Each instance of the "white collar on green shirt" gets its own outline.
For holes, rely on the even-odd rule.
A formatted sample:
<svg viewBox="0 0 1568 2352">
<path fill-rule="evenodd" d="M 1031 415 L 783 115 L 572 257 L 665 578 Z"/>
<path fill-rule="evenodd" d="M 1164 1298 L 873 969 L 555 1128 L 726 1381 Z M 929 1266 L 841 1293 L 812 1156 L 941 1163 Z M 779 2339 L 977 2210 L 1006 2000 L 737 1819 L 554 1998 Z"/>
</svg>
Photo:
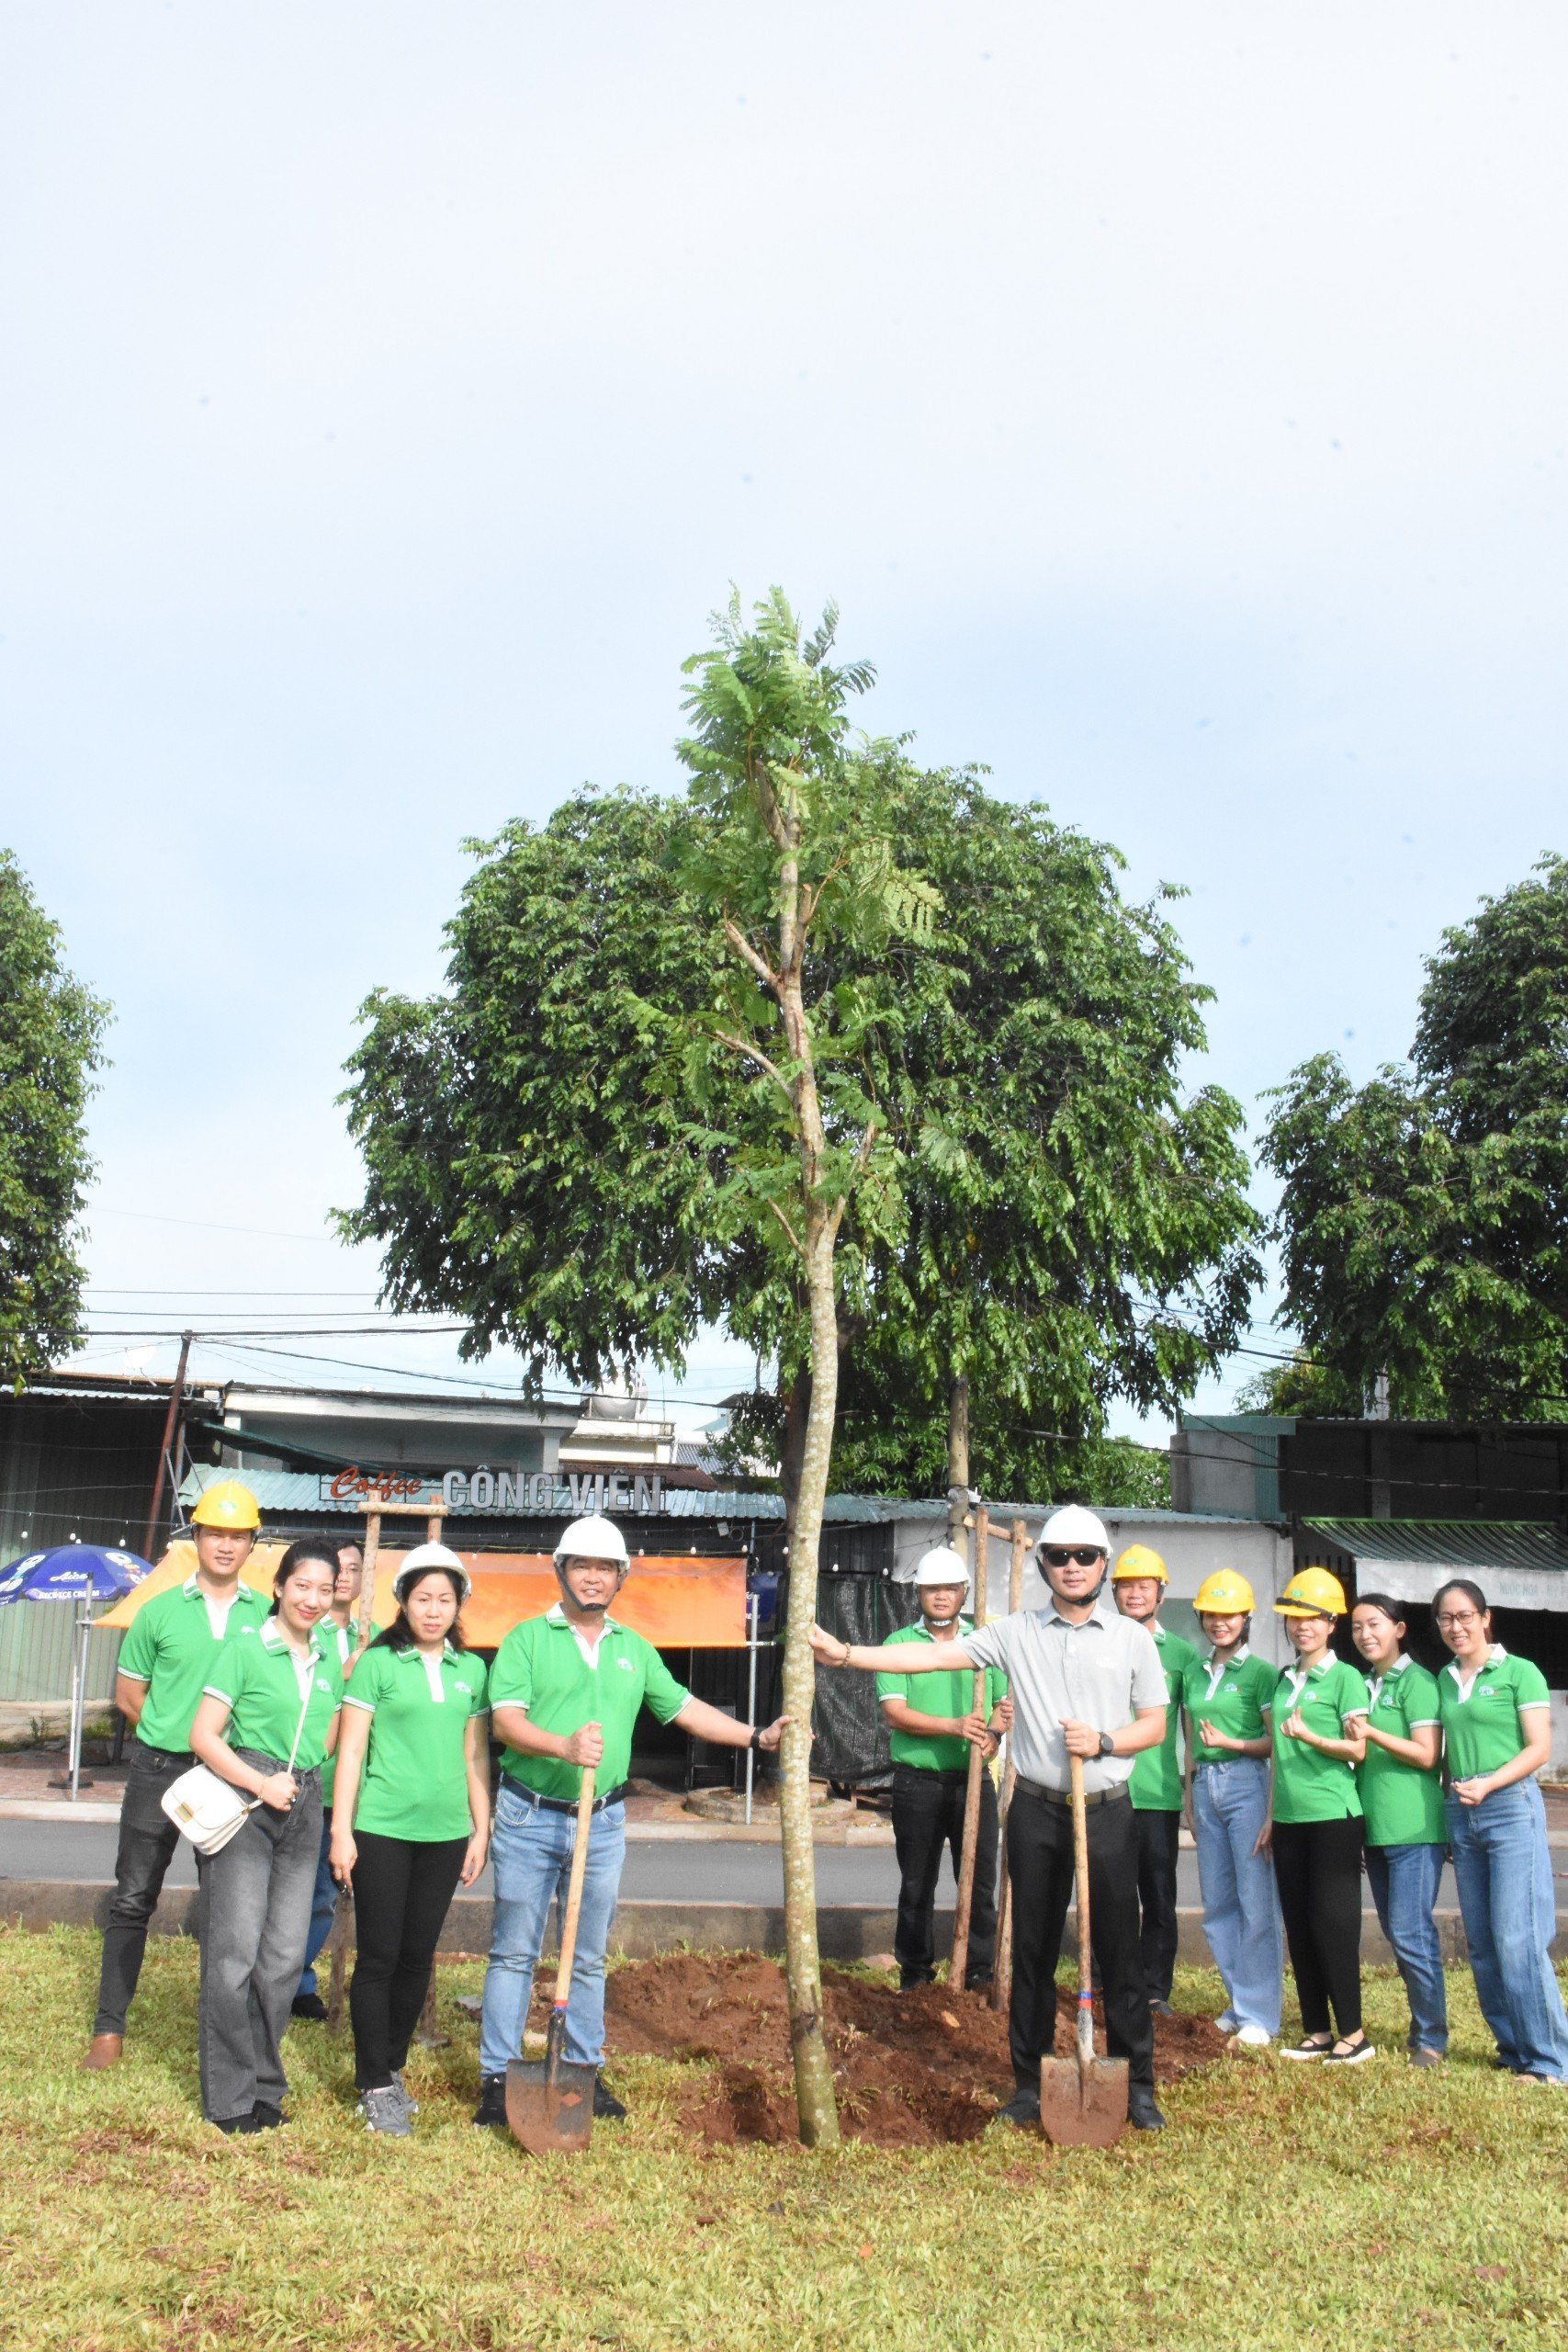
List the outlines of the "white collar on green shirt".
<svg viewBox="0 0 1568 2352">
<path fill-rule="evenodd" d="M 1400 1653 L 1384 1672 L 1368 1676 L 1369 1695 L 1373 1706 L 1378 1702 L 1385 1682 L 1403 1674 L 1414 1662 L 1409 1654 Z"/>
<path fill-rule="evenodd" d="M 242 1578 L 237 1578 L 230 1598 L 230 1606 L 242 1600 L 252 1603 L 259 1603 L 261 1596 Z M 181 1589 L 184 1597 L 209 1600 L 216 1597 L 205 1593 L 199 1583 L 199 1571 L 193 1571 Z"/>
<path fill-rule="evenodd" d="M 1224 1662 L 1226 1667 L 1242 1663 L 1250 1657 L 1250 1650 L 1247 1643 L 1242 1643 Z M 1211 1670 L 1214 1668 L 1219 1655 L 1217 1646 L 1211 1649 L 1206 1664 Z"/>
<path fill-rule="evenodd" d="M 1459 1690 L 1461 1701 L 1468 1699 L 1480 1674 L 1484 1668 L 1506 1658 L 1508 1655 L 1503 1644 L 1494 1643 L 1489 1645 L 1485 1659 L 1466 1677 L 1461 1673 L 1458 1658 L 1450 1658 L 1446 1669 L 1452 1677 Z"/>
<path fill-rule="evenodd" d="M 920 1637 L 931 1642 L 941 1638 L 956 1638 L 964 1632 L 973 1630 L 973 1619 L 961 1613 L 939 1633 L 932 1633 L 922 1616 L 910 1630 Z"/>
<path fill-rule="evenodd" d="M 545 1613 L 546 1622 L 557 1627 L 574 1632 L 580 1630 L 571 1626 L 566 1617 L 561 1604 L 558 1600 L 550 1606 Z M 602 1620 L 602 1633 L 621 1633 L 626 1630 L 619 1623 L 606 1613 Z"/>
<path fill-rule="evenodd" d="M 278 1619 L 269 1614 L 258 1630 L 262 1645 L 272 1651 L 292 1647 L 281 1631 Z M 320 1623 L 311 1629 L 308 1644 L 310 1653 L 314 1656 L 321 1656 Z"/>
</svg>

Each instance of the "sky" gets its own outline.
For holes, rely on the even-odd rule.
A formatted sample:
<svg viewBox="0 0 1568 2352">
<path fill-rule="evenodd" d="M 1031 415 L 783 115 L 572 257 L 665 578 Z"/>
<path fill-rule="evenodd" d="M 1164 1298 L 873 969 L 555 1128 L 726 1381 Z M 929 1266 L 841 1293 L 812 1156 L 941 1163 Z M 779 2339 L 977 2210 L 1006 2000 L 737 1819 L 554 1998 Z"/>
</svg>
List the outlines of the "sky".
<svg viewBox="0 0 1568 2352">
<path fill-rule="evenodd" d="M 1271 6 L 802 0 L 787 16 L 716 5 L 374 0 L 8 0 L 0 14 L 0 831 L 115 1020 L 92 1120 L 91 1363 L 173 1368 L 165 1329 L 274 1326 L 265 1346 L 198 1341 L 206 1373 L 345 1381 L 459 1371 L 450 1337 L 374 1331 L 377 1263 L 328 1231 L 359 1182 L 335 1097 L 369 989 L 431 990 L 474 838 L 547 810 L 583 779 L 671 787 L 682 661 L 731 583 L 841 605 L 840 647 L 878 665 L 865 718 L 1120 847 L 1130 895 L 1184 885 L 1176 921 L 1213 1002 L 1202 1078 L 1258 1102 L 1306 1054 L 1335 1047 L 1358 1080 L 1408 1050 L 1425 955 L 1562 837 L 1567 19 L 1552 6 L 1281 0 Z M 750 1380 L 750 1363 L 716 1338 L 695 1350 L 681 1393 L 696 1405 Z M 1223 1408 L 1258 1358 L 1238 1358 L 1195 1402 Z"/>
</svg>

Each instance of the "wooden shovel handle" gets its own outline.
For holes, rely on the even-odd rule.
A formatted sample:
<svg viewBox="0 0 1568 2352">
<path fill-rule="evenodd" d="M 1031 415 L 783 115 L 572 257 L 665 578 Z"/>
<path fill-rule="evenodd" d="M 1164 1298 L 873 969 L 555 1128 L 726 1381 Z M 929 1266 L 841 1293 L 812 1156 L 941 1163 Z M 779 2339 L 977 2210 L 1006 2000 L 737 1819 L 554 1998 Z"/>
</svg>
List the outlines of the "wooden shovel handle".
<svg viewBox="0 0 1568 2352">
<path fill-rule="evenodd" d="M 595 1767 L 582 1767 L 582 1777 L 575 1819 L 575 1836 L 561 1938 L 554 2005 L 558 2010 L 564 2009 L 569 1998 L 581 1908 L 594 1795 Z"/>
<path fill-rule="evenodd" d="M 1071 1805 L 1073 1824 L 1078 1967 L 1078 2002 L 1077 2022 L 1077 2044 L 1080 2068 L 1093 2062 L 1093 2035 L 1090 1909 L 1087 1820 L 1082 1758 L 1075 1753 L 1069 1757 Z"/>
<path fill-rule="evenodd" d="M 982 1777 L 985 1768 L 983 1750 L 972 1746 L 969 1753 L 949 1980 L 953 1991 L 966 1989 L 967 1964 L 979 1829 Z M 984 1709 L 987 1682 L 987 1668 L 976 1668 L 973 1680 L 972 1709 L 977 1713 Z"/>
</svg>

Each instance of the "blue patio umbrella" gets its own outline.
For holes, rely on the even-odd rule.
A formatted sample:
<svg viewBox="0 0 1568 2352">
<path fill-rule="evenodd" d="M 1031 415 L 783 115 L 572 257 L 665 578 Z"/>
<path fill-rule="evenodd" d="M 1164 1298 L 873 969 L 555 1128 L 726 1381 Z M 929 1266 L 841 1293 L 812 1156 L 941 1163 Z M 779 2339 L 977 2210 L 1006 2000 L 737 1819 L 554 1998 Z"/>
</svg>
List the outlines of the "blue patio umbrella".
<svg viewBox="0 0 1568 2352">
<path fill-rule="evenodd" d="M 87 1644 L 93 1623 L 93 1602 L 120 1598 L 150 1573 L 151 1564 L 129 1551 L 73 1544 L 24 1555 L 0 1574 L 0 1606 L 22 1600 L 75 1602 L 71 1710 L 69 1784 L 73 1802 L 79 1792 Z"/>
</svg>

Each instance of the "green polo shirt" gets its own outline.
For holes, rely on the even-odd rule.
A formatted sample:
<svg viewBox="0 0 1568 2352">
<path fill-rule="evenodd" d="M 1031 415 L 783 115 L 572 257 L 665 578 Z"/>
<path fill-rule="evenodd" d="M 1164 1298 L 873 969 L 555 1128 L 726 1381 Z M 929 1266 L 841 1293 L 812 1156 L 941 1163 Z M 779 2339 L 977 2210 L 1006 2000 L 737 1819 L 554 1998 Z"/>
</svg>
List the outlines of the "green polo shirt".
<svg viewBox="0 0 1568 2352">
<path fill-rule="evenodd" d="M 399 1650 L 378 1641 L 358 1659 L 344 1695 L 344 1705 L 365 1711 L 371 1719 L 353 1827 L 419 1843 L 467 1838 L 472 1830 L 468 1784 L 466 1736 L 469 1719 L 487 1709 L 487 1670 L 479 1655 L 446 1645 L 439 1664 L 439 1702 L 423 1657 L 412 1645 Z"/>
<path fill-rule="evenodd" d="M 975 1670 L 959 1669 L 914 1675 L 879 1673 L 875 1678 L 876 1699 L 901 1699 L 918 1713 L 960 1718 L 972 1711 Z M 970 1753 L 969 1741 L 951 1735 L 893 1730 L 888 1740 L 893 1762 L 929 1771 L 966 1770 Z M 996 1703 L 1007 1694 L 1007 1679 L 999 1668 L 986 1669 L 984 1710 L 987 1721 Z M 888 1637 L 887 1646 L 932 1642 L 935 1638 L 921 1623 L 899 1629 Z M 972 1620 L 961 1617 L 941 1637 L 957 1639 L 973 1629 Z"/>
<path fill-rule="evenodd" d="M 1326 1757 L 1303 1741 L 1285 1736 L 1283 1725 L 1292 1713 L 1299 1712 L 1307 1729 L 1321 1736 L 1341 1738 L 1353 1720 L 1368 1712 L 1368 1690 L 1359 1673 L 1331 1654 L 1308 1669 L 1303 1678 L 1299 1668 L 1280 1670 L 1272 1704 L 1272 1735 L 1274 1765 L 1273 1819 L 1287 1825 L 1359 1817 L 1363 1814 L 1353 1766 L 1346 1760 Z"/>
<path fill-rule="evenodd" d="M 259 1627 L 245 1625 L 224 1644 L 204 1686 L 205 1694 L 230 1702 L 231 1711 L 225 1735 L 231 1748 L 251 1750 L 287 1764 L 292 1751 L 294 1770 L 302 1774 L 323 1761 L 326 1741 L 343 1695 L 343 1677 L 336 1648 L 317 1625 L 311 1633 L 312 1670 L 301 1724 L 301 1693 L 295 1658 L 274 1618 L 269 1615 Z"/>
<path fill-rule="evenodd" d="M 1189 1716 L 1194 1763 L 1226 1763 L 1237 1760 L 1231 1750 L 1207 1746 L 1201 1739 L 1197 1726 L 1205 1720 L 1232 1737 L 1257 1740 L 1268 1736 L 1265 1712 L 1271 1707 L 1277 1670 L 1244 1646 L 1222 1669 L 1211 1695 L 1213 1652 L 1207 1658 L 1195 1650 L 1183 1677 L 1183 1702 Z"/>
<path fill-rule="evenodd" d="M 1140 1751 L 1134 1758 L 1129 1786 L 1134 1809 L 1179 1813 L 1183 1800 L 1183 1781 L 1179 1751 L 1180 1713 L 1188 1668 L 1199 1657 L 1195 1647 L 1181 1637 L 1169 1633 L 1155 1620 L 1147 1624 L 1156 1642 L 1169 1696 L 1164 1737 L 1158 1747 Z"/>
<path fill-rule="evenodd" d="M 671 1674 L 652 1645 L 633 1631 L 606 1617 L 592 1667 L 586 1661 L 558 1602 L 542 1616 L 517 1624 L 504 1638 L 490 1668 L 489 1702 L 492 1711 L 507 1705 L 522 1706 L 536 1727 L 567 1737 L 591 1721 L 601 1725 L 604 1748 L 596 1776 L 596 1790 L 604 1794 L 623 1784 L 629 1773 L 634 1721 L 644 1702 L 661 1724 L 673 1720 L 692 1696 Z M 581 1769 L 560 1759 L 504 1748 L 502 1772 L 525 1790 L 560 1800 L 577 1799 Z"/>
<path fill-rule="evenodd" d="M 254 1627 L 266 1619 L 267 1600 L 241 1580 L 236 1589 L 222 1637 L 213 1635 L 205 1597 L 194 1575 L 184 1583 L 155 1595 L 140 1609 L 123 1640 L 117 1665 L 117 1673 L 148 1685 L 136 1735 L 145 1745 L 167 1753 L 188 1754 L 190 1728 L 211 1668 L 224 1642 L 242 1626 Z"/>
<path fill-rule="evenodd" d="M 1509 1656 L 1500 1645 L 1493 1645 L 1487 1662 L 1476 1673 L 1466 1694 L 1461 1690 L 1456 1661 L 1450 1661 L 1437 1678 L 1439 1714 L 1444 1735 L 1447 1770 L 1451 1780 L 1466 1780 L 1495 1771 L 1512 1760 L 1527 1744 L 1520 1717 L 1522 1709 L 1549 1706 L 1550 1695 L 1544 1676 L 1533 1663 Z"/>
<path fill-rule="evenodd" d="M 1424 1770 L 1393 1756 L 1371 1740 L 1362 1764 L 1355 1771 L 1365 1819 L 1365 1844 L 1377 1847 L 1447 1843 L 1447 1830 L 1438 1768 Z M 1414 1659 L 1404 1656 L 1384 1675 L 1369 1677 L 1368 1724 L 1403 1740 L 1411 1738 L 1415 1730 L 1439 1722 L 1437 1680 Z"/>
<path fill-rule="evenodd" d="M 324 1642 L 335 1634 L 340 1667 L 345 1678 L 357 1639 L 357 1626 L 352 1619 L 347 1627 L 337 1626 L 335 1620 L 321 1620 L 320 1630 Z M 321 1792 L 323 1809 L 333 1805 L 335 1779 L 336 1751 L 324 1761 L 321 1770 Z"/>
</svg>

